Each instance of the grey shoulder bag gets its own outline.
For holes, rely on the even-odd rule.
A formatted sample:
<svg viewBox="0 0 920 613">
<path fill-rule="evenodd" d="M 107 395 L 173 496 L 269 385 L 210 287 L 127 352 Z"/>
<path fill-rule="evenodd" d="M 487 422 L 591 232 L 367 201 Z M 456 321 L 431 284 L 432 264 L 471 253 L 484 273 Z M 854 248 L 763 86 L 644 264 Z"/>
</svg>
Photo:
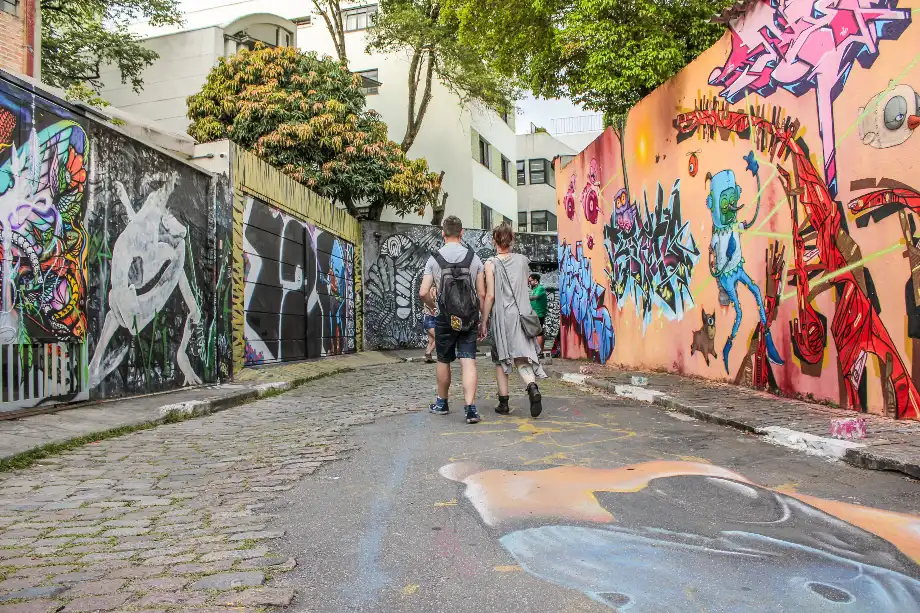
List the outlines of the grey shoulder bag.
<svg viewBox="0 0 920 613">
<path fill-rule="evenodd" d="M 515 306 L 518 311 L 520 324 L 522 329 L 527 337 L 533 339 L 538 337 L 543 334 L 543 328 L 540 322 L 539 317 L 535 314 L 524 315 L 521 311 L 517 302 L 514 290 L 510 281 L 510 278 L 501 259 L 496 256 L 495 259 L 501 267 L 502 271 L 509 286 Z"/>
</svg>

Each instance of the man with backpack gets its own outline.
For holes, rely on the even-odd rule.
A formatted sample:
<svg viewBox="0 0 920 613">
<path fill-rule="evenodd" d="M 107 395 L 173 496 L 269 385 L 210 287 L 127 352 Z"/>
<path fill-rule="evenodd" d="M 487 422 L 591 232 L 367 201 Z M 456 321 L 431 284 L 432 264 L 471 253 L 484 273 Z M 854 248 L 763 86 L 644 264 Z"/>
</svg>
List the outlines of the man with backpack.
<svg viewBox="0 0 920 613">
<path fill-rule="evenodd" d="M 432 414 L 445 415 L 449 413 L 448 398 L 451 381 L 450 363 L 459 358 L 461 366 L 466 418 L 468 424 L 478 423 L 481 419 L 476 408 L 475 399 L 478 376 L 475 359 L 480 310 L 485 294 L 484 269 L 482 262 L 472 249 L 461 243 L 462 223 L 456 216 L 449 216 L 442 222 L 442 233 L 445 243 L 437 252 L 433 252 L 426 264 L 419 297 L 430 308 L 437 307 L 439 313 L 435 323 L 435 339 L 437 358 L 437 394 L 435 402 L 429 407 Z M 430 291 L 433 286 L 437 288 L 437 305 L 433 304 Z"/>
</svg>

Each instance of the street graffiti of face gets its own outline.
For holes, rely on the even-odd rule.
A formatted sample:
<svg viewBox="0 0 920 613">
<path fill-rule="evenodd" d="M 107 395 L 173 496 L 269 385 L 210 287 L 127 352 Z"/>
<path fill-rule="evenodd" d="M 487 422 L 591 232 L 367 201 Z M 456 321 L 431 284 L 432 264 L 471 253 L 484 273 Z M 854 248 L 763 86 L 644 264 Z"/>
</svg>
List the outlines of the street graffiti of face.
<svg viewBox="0 0 920 613">
<path fill-rule="evenodd" d="M 465 495 L 488 526 L 499 534 L 501 544 L 528 573 L 579 592 L 618 611 L 652 612 L 701 610 L 737 613 L 774 613 L 778 611 L 888 613 L 915 611 L 920 600 L 920 518 L 763 488 L 728 470 L 703 463 L 657 461 L 615 469 L 599 469 L 568 466 L 536 471 L 481 470 L 465 463 L 442 467 L 441 475 L 466 484 Z"/>
</svg>

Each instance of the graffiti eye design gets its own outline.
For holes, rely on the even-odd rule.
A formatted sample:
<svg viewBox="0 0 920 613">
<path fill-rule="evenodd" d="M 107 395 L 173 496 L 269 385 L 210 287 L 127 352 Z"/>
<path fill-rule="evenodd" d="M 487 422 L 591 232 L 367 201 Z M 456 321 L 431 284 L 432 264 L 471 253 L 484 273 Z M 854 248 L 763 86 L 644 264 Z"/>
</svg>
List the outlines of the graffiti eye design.
<svg viewBox="0 0 920 613">
<path fill-rule="evenodd" d="M 691 177 L 695 177 L 698 171 L 698 159 L 696 153 L 690 155 L 688 167 L 688 172 Z"/>
<path fill-rule="evenodd" d="M 885 126 L 890 130 L 896 130 L 902 127 L 907 113 L 907 102 L 903 96 L 894 96 L 886 103 L 883 114 Z"/>
</svg>

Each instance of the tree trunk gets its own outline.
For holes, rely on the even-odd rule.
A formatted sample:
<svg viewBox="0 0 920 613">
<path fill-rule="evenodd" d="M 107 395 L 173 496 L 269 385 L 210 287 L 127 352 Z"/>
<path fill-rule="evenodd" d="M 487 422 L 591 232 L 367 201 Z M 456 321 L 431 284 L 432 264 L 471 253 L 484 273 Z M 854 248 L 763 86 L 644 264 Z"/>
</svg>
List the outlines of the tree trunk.
<svg viewBox="0 0 920 613">
<path fill-rule="evenodd" d="M 433 74 L 436 57 L 433 48 L 415 50 L 411 59 L 408 81 L 409 94 L 407 127 L 403 138 L 400 147 L 403 152 L 408 152 L 420 131 L 421 125 L 432 97 Z M 423 70 L 425 74 L 425 82 L 422 90 L 421 101 L 416 109 L 416 103 Z"/>
<path fill-rule="evenodd" d="M 343 197 L 341 201 L 345 207 L 347 212 L 354 217 L 358 217 L 358 211 L 356 206 L 354 205 L 353 200 L 350 196 L 346 196 L 348 197 Z"/>
<path fill-rule="evenodd" d="M 374 203 L 370 206 L 367 219 L 371 221 L 379 221 L 382 215 L 382 212 L 384 208 L 384 203 Z"/>
<path fill-rule="evenodd" d="M 313 5 L 322 17 L 332 38 L 338 59 L 347 65 L 347 53 L 345 45 L 344 26 L 342 15 L 341 6 L 339 0 L 313 0 Z"/>
<path fill-rule="evenodd" d="M 632 197 L 629 190 L 627 169 L 625 155 L 625 132 L 627 120 L 627 117 L 617 117 L 614 121 L 613 125 L 615 134 L 616 134 L 620 143 L 621 163 L 624 187 L 628 203 L 632 201 Z"/>
</svg>

